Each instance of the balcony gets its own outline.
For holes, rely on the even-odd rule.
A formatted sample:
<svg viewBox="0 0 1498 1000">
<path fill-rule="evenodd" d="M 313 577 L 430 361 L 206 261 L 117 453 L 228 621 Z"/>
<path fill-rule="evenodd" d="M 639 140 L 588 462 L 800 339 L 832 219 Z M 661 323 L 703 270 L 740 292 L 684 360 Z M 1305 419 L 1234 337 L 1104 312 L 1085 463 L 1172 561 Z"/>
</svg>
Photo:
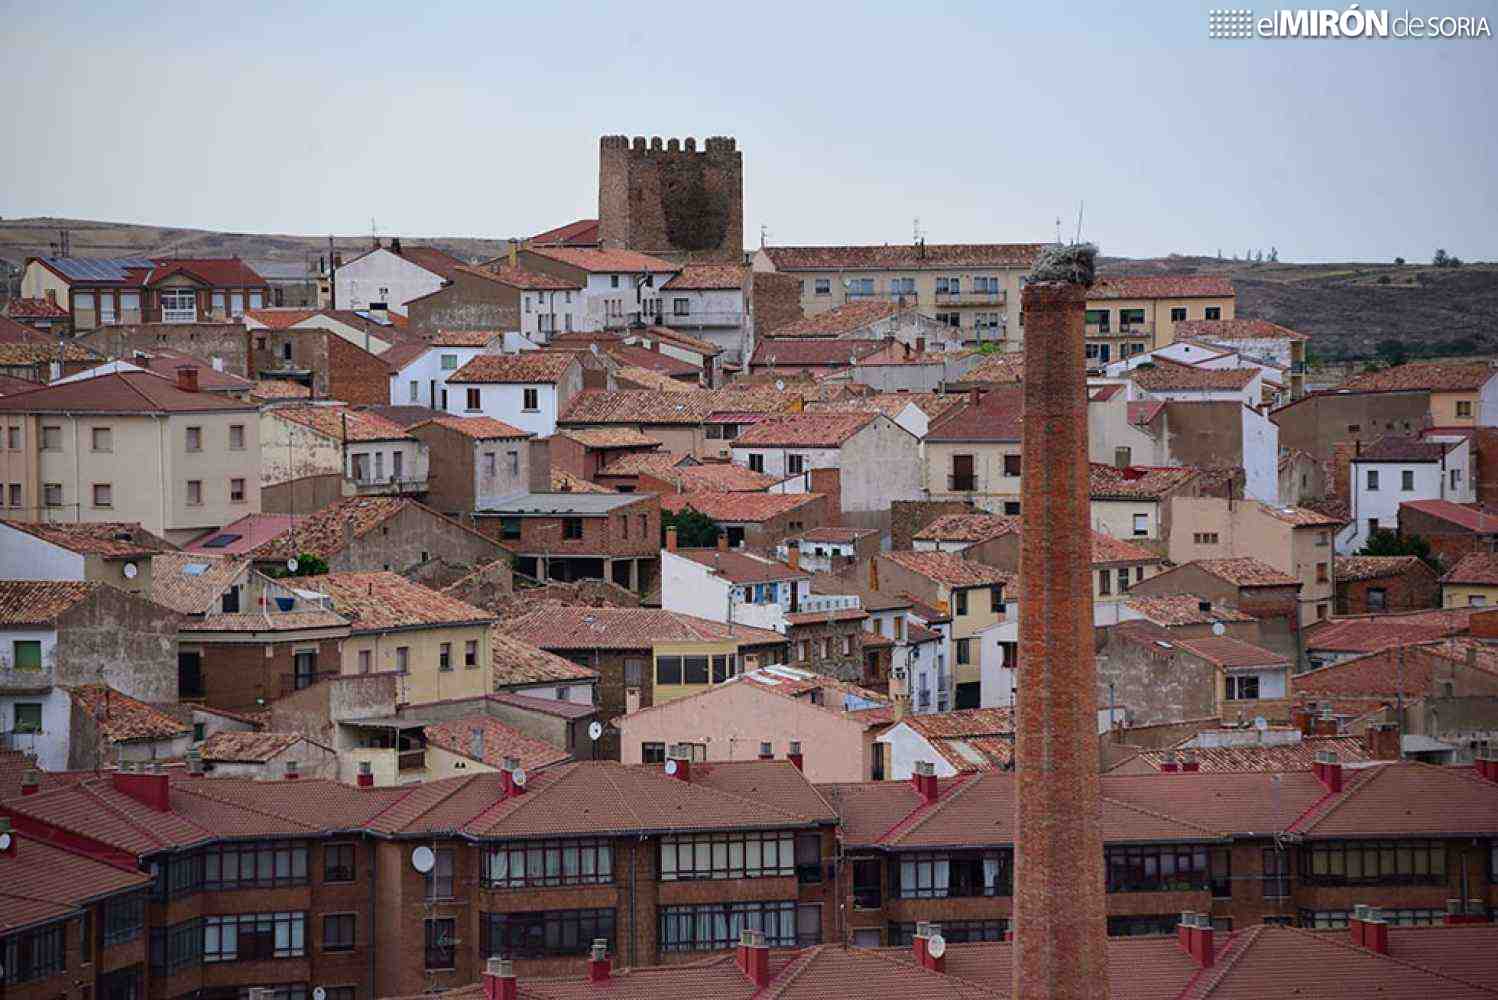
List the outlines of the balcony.
<svg viewBox="0 0 1498 1000">
<path fill-rule="evenodd" d="M 426 753 L 424 748 L 412 750 L 399 751 L 397 755 L 397 769 L 401 772 L 424 770 L 426 766 Z"/>
<path fill-rule="evenodd" d="M 866 291 L 851 289 L 844 289 L 844 302 L 867 301 L 886 301 L 895 302 L 904 306 L 914 306 L 918 304 L 918 294 L 915 290 L 901 291 Z"/>
<path fill-rule="evenodd" d="M 958 307 L 963 306 L 991 307 L 998 308 L 1006 306 L 1006 294 L 1002 291 L 991 292 L 973 291 L 946 292 L 936 291 L 933 302 L 938 306 Z"/>
<path fill-rule="evenodd" d="M 1084 327 L 1084 336 L 1090 338 L 1153 338 L 1153 322 L 1137 323 L 1123 324 L 1115 328 L 1108 324 L 1087 323 Z"/>
<path fill-rule="evenodd" d="M 393 477 L 356 476 L 351 480 L 360 496 L 421 494 L 427 491 L 427 478 L 409 479 Z"/>
<path fill-rule="evenodd" d="M 744 312 L 737 310 L 703 310 L 686 314 L 664 313 L 659 318 L 660 324 L 670 328 L 729 328 L 742 326 L 745 318 Z"/>
<path fill-rule="evenodd" d="M 168 308 L 163 306 L 161 310 L 161 323 L 196 323 L 198 319 L 198 312 L 196 307 L 184 308 Z"/>
</svg>

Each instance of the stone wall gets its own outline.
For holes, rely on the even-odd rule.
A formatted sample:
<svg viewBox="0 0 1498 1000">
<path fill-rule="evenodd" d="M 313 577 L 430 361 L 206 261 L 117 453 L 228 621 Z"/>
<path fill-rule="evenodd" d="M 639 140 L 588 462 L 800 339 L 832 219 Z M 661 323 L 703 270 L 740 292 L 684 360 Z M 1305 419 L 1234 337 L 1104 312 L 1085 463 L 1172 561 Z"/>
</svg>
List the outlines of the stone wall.
<svg viewBox="0 0 1498 1000">
<path fill-rule="evenodd" d="M 744 257 L 742 156 L 731 137 L 708 137 L 699 152 L 696 138 L 662 140 L 614 135 L 600 138 L 599 177 L 599 234 L 603 247 L 667 253 L 694 260 L 741 263 Z"/>
<path fill-rule="evenodd" d="M 965 500 L 895 500 L 890 505 L 891 546 L 893 550 L 913 549 L 913 534 L 942 516 L 949 514 L 972 513 L 974 506 Z"/>
<path fill-rule="evenodd" d="M 211 364 L 215 358 L 220 359 L 226 373 L 253 378 L 250 369 L 249 336 L 242 324 L 234 323 L 205 323 L 183 324 L 154 323 L 102 327 L 77 337 L 82 344 L 110 357 L 128 359 L 135 350 L 148 352 L 166 350 L 188 354 Z"/>
</svg>

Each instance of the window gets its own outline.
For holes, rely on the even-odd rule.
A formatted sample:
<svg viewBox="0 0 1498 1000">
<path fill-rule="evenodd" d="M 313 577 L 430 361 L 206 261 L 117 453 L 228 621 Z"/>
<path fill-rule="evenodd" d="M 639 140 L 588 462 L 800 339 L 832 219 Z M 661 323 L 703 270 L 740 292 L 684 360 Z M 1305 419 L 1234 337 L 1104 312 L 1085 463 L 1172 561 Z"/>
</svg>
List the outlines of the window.
<svg viewBox="0 0 1498 1000">
<path fill-rule="evenodd" d="M 1468 607 L 1485 607 L 1487 603 L 1485 595 L 1474 595 L 1468 596 Z"/>
<path fill-rule="evenodd" d="M 1473 403 L 1469 400 L 1456 401 L 1456 416 L 1459 418 L 1471 418 L 1473 414 Z"/>
<path fill-rule="evenodd" d="M 201 451 L 202 447 L 202 428 L 195 426 L 186 427 L 186 451 L 193 452 Z"/>
<path fill-rule="evenodd" d="M 451 848 L 439 848 L 434 851 L 435 857 L 434 867 L 425 875 L 426 895 L 427 899 L 447 899 L 454 898 L 456 850 Z"/>
<path fill-rule="evenodd" d="M 1417 884 L 1446 885 L 1446 846 L 1443 842 L 1427 840 L 1371 841 L 1336 841 L 1313 843 L 1302 849 L 1300 876 L 1308 882 L 1325 885 L 1358 884 Z"/>
<path fill-rule="evenodd" d="M 323 882 L 353 882 L 355 877 L 355 845 L 344 843 L 324 845 L 323 852 L 324 871 Z"/>
<path fill-rule="evenodd" d="M 971 638 L 962 638 L 955 641 L 956 653 L 956 661 L 958 665 L 967 665 L 971 663 Z"/>
<path fill-rule="evenodd" d="M 400 674 L 405 674 L 409 673 L 409 647 L 403 646 L 396 648 L 396 671 Z"/>
<path fill-rule="evenodd" d="M 768 947 L 792 947 L 797 943 L 796 926 L 796 903 L 789 901 L 754 902 L 669 906 L 659 907 L 658 945 L 661 951 L 723 950 L 737 946 L 742 929 L 763 931 Z"/>
<path fill-rule="evenodd" d="M 795 875 L 794 836 L 789 832 L 750 833 L 680 835 L 662 837 L 659 844 L 659 879 L 663 881 L 750 878 Z"/>
<path fill-rule="evenodd" d="M 1226 700 L 1232 701 L 1241 700 L 1257 700 L 1259 696 L 1260 680 L 1257 675 L 1227 675 L 1226 680 Z"/>
<path fill-rule="evenodd" d="M 664 742 L 641 742 L 641 758 L 643 764 L 662 764 L 665 760 L 666 748 Z"/>
<path fill-rule="evenodd" d="M 229 482 L 229 498 L 231 503 L 241 503 L 245 502 L 245 487 L 246 481 L 242 478 L 231 478 Z"/>
<path fill-rule="evenodd" d="M 1371 492 L 1379 490 L 1379 470 L 1368 470 L 1366 474 L 1366 489 Z"/>
<path fill-rule="evenodd" d="M 469 411 L 477 411 L 481 410 L 481 391 L 479 388 L 471 387 L 466 389 L 466 409 Z"/>
<path fill-rule="evenodd" d="M 365 649 L 358 652 L 358 669 L 360 674 L 367 674 L 371 672 L 372 658 L 371 650 Z"/>
<path fill-rule="evenodd" d="M 63 506 L 63 486 L 59 483 L 45 483 L 43 489 L 44 503 L 46 507 L 59 507 Z"/>
<path fill-rule="evenodd" d="M 1290 876 L 1289 859 L 1282 850 L 1267 848 L 1262 850 L 1262 883 L 1263 899 L 1281 899 L 1290 897 Z"/>
<path fill-rule="evenodd" d="M 826 296 L 831 294 L 830 279 L 824 278 L 814 279 L 814 294 L 818 296 Z"/>
<path fill-rule="evenodd" d="M 1187 318 L 1187 310 L 1183 307 L 1172 307 L 1170 310 L 1170 318 L 1172 322 L 1184 322 Z"/>
<path fill-rule="evenodd" d="M 42 451 L 62 451 L 62 428 L 58 426 L 42 426 Z"/>
<path fill-rule="evenodd" d="M 245 446 L 245 427 L 241 424 L 233 424 L 229 426 L 228 436 L 229 450 L 244 450 Z"/>
<path fill-rule="evenodd" d="M 600 837 L 578 839 L 521 842 L 488 849 L 483 853 L 482 884 L 485 888 L 526 888 L 613 883 L 613 860 L 611 842 Z"/>
<path fill-rule="evenodd" d="M 1021 460 L 1022 456 L 1018 454 L 1007 454 L 1003 456 L 1003 474 L 1007 477 L 1019 477 L 1021 474 Z"/>
<path fill-rule="evenodd" d="M 410 403 L 415 404 L 419 403 L 420 397 L 419 380 L 410 380 L 408 394 Z"/>
<path fill-rule="evenodd" d="M 1148 525 L 1149 519 L 1147 514 L 1141 513 L 1137 513 L 1132 516 L 1132 529 L 1134 537 L 1143 537 L 1148 535 L 1149 528 Z"/>
<path fill-rule="evenodd" d="M 969 595 L 967 589 L 960 589 L 955 591 L 954 595 L 955 611 L 956 615 L 966 615 L 968 611 Z"/>
<path fill-rule="evenodd" d="M 1450 485 L 1452 490 L 1456 490 L 1460 488 L 1461 476 L 1461 469 L 1450 469 Z"/>
<path fill-rule="evenodd" d="M 167 976 L 202 963 L 204 934 L 202 919 L 193 919 L 166 927 L 152 929 L 150 941 L 150 967 L 153 976 Z"/>
<path fill-rule="evenodd" d="M 59 922 L 42 928 L 8 937 L 1 945 L 3 957 L 0 962 L 3 967 L 3 981 L 7 986 L 46 978 L 64 971 L 66 966 L 65 945 L 65 923 Z"/>
<path fill-rule="evenodd" d="M 230 614 L 238 613 L 240 609 L 239 588 L 236 584 L 225 589 L 221 595 L 221 613 Z"/>
<path fill-rule="evenodd" d="M 1145 309 L 1120 309 L 1119 313 L 1120 321 L 1120 329 L 1126 331 L 1132 327 L 1140 325 L 1145 322 Z"/>
<path fill-rule="evenodd" d="M 355 941 L 355 914 L 350 913 L 326 914 L 323 919 L 323 950 L 331 952 L 353 950 Z"/>
<path fill-rule="evenodd" d="M 1401 490 L 1407 492 L 1414 490 L 1414 474 L 1413 470 L 1401 470 Z"/>
<path fill-rule="evenodd" d="M 941 934 L 947 943 L 995 942 L 1003 940 L 1010 922 L 1005 919 L 990 920 L 944 920 L 940 922 Z M 911 947 L 914 937 L 916 923 L 889 923 L 888 928 L 888 945 L 892 947 Z"/>
<path fill-rule="evenodd" d="M 1098 310 L 1086 310 L 1084 314 L 1084 321 L 1087 326 L 1095 326 L 1098 332 L 1103 333 L 1109 332 L 1111 324 L 1109 310 L 1105 309 Z"/>
<path fill-rule="evenodd" d="M 1098 576 L 1099 581 L 1098 594 L 1104 596 L 1112 594 L 1112 574 L 1110 570 L 1100 570 Z"/>
<path fill-rule="evenodd" d="M 144 928 L 146 898 L 143 892 L 122 898 L 110 901 L 105 904 L 103 910 L 103 931 L 101 939 L 103 946 L 107 947 L 133 940 L 139 936 Z"/>
<path fill-rule="evenodd" d="M 1215 306 L 1209 306 L 1204 308 L 1204 318 L 1208 320 L 1219 320 L 1223 317 L 1221 307 Z"/>
<path fill-rule="evenodd" d="M 428 969 L 453 969 L 456 965 L 456 922 L 454 918 L 436 918 L 425 920 L 425 947 L 424 966 Z"/>
<path fill-rule="evenodd" d="M 452 671 L 451 654 L 451 643 L 445 642 L 439 644 L 439 671 L 448 672 Z"/>
<path fill-rule="evenodd" d="M 189 505 L 201 505 L 203 502 L 202 491 L 202 481 L 198 480 L 189 480 L 186 484 L 186 503 Z"/>
<path fill-rule="evenodd" d="M 160 901 L 189 897 L 201 891 L 204 877 L 203 856 L 199 851 L 187 854 L 163 856 L 161 862 L 152 862 L 150 868 L 153 879 L 151 887 L 153 899 Z"/>
<path fill-rule="evenodd" d="M 509 540 L 518 539 L 521 537 L 521 518 L 517 517 L 502 517 L 500 520 L 500 526 L 501 538 Z"/>
<path fill-rule="evenodd" d="M 464 664 L 466 669 L 473 669 L 478 667 L 478 644 L 477 640 L 466 640 L 464 650 Z"/>
<path fill-rule="evenodd" d="M 786 457 L 786 473 L 789 475 L 798 475 L 804 473 L 804 456 L 797 454 L 788 454 Z"/>
<path fill-rule="evenodd" d="M 18 450 L 22 448 L 22 428 L 17 426 L 11 426 L 7 428 L 7 445 L 10 450 Z"/>
<path fill-rule="evenodd" d="M 13 661 L 14 669 L 21 670 L 40 670 L 42 667 L 41 640 L 16 640 L 12 642 L 13 650 Z"/>
<path fill-rule="evenodd" d="M 1110 847 L 1105 849 L 1107 892 L 1178 891 L 1205 889 L 1208 885 L 1208 849 L 1204 846 L 1151 845 L 1139 847 Z"/>
<path fill-rule="evenodd" d="M 537 411 L 539 408 L 539 389 L 527 387 L 523 391 L 523 409 L 527 411 Z"/>
<path fill-rule="evenodd" d="M 282 357 L 284 361 L 292 361 L 292 345 L 290 341 L 285 341 L 282 346 Z"/>
<path fill-rule="evenodd" d="M 458 367 L 458 356 L 455 354 L 442 354 L 440 357 L 440 369 L 443 371 L 455 371 Z"/>
<path fill-rule="evenodd" d="M 305 843 L 290 841 L 262 841 L 219 845 L 206 848 L 203 852 L 204 869 L 203 888 L 210 891 L 246 888 L 264 888 L 308 884 L 308 849 Z"/>
<path fill-rule="evenodd" d="M 961 314 L 958 312 L 938 312 L 933 316 L 937 323 L 949 326 L 955 328 L 960 328 L 961 324 Z"/>
<path fill-rule="evenodd" d="M 941 852 L 924 852 L 899 855 L 899 865 L 892 868 L 893 888 L 898 899 L 1012 895 L 1013 850 L 989 851 Z"/>
<path fill-rule="evenodd" d="M 583 538 L 583 519 L 578 517 L 567 517 L 562 519 L 562 539 L 577 540 Z"/>
<path fill-rule="evenodd" d="M 1118 591 L 1121 595 L 1129 590 L 1129 569 L 1126 567 L 1117 570 L 1117 581 Z M 1140 567 L 1141 572 L 1144 567 Z"/>
<path fill-rule="evenodd" d="M 615 946 L 615 910 L 601 908 L 510 913 L 482 913 L 480 917 L 480 949 L 482 957 L 529 958 L 588 954 L 594 939 L 606 939 L 612 954 Z"/>
<path fill-rule="evenodd" d="M 112 432 L 110 427 L 93 427 L 91 431 L 91 450 L 95 452 L 112 452 Z"/>
<path fill-rule="evenodd" d="M 764 472 L 764 456 L 760 453 L 750 453 L 748 456 L 748 464 L 751 471 L 762 473 Z"/>
<path fill-rule="evenodd" d="M 210 916 L 203 919 L 203 959 L 205 963 L 263 960 L 277 958 L 301 957 L 305 955 L 305 912 L 277 912 L 271 913 Z"/>
<path fill-rule="evenodd" d="M 1385 588 L 1377 587 L 1370 587 L 1365 591 L 1366 608 L 1371 611 L 1382 611 L 1387 609 L 1387 594 Z"/>
</svg>

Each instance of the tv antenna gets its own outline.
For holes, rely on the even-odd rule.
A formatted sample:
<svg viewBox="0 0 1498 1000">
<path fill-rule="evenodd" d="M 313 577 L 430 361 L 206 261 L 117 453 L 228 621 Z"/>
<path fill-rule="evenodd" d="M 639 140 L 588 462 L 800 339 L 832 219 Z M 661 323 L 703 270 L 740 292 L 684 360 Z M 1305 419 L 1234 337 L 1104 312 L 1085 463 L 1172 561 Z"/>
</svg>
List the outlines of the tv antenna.
<svg viewBox="0 0 1498 1000">
<path fill-rule="evenodd" d="M 766 224 L 761 224 L 760 229 L 760 247 L 763 248 L 765 247 L 770 234 Z"/>
<path fill-rule="evenodd" d="M 923 240 L 923 232 L 921 226 L 919 217 L 914 217 L 913 222 L 913 243 L 919 245 Z"/>
</svg>

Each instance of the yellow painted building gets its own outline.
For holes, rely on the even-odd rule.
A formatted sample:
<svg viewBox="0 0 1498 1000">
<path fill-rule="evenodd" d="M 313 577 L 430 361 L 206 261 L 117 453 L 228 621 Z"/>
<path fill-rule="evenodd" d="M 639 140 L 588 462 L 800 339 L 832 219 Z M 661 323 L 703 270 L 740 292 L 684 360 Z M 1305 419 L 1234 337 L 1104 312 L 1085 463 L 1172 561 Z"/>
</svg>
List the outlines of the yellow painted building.
<svg viewBox="0 0 1498 1000">
<path fill-rule="evenodd" d="M 1111 362 L 1173 343 L 1176 323 L 1192 320 L 1230 320 L 1235 318 L 1236 299 L 1231 281 L 1223 276 L 1168 275 L 1164 276 L 1126 276 L 1101 278 L 1089 291 L 1084 333 L 1089 367 L 1101 367 Z"/>
</svg>

